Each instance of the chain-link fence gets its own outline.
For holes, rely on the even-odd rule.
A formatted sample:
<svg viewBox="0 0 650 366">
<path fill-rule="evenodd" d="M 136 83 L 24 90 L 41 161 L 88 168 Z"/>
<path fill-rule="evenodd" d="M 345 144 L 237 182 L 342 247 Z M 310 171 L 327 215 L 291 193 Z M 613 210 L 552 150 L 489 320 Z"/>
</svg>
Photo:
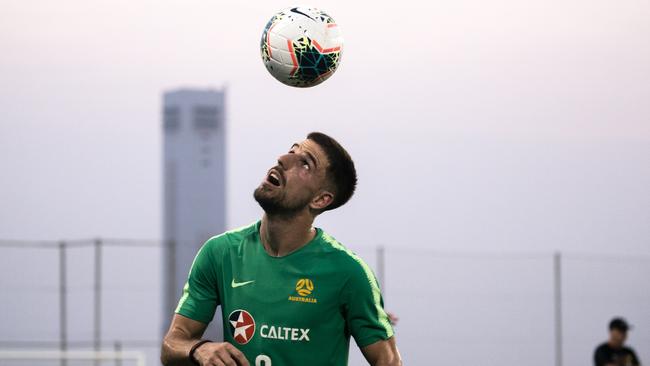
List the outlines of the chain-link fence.
<svg viewBox="0 0 650 366">
<path fill-rule="evenodd" d="M 489 365 L 520 364 L 529 366 L 568 365 L 590 365 L 594 347 L 606 338 L 606 325 L 610 318 L 619 315 L 626 316 L 635 327 L 630 334 L 630 342 L 646 363 L 650 358 L 650 318 L 650 256 L 601 255 L 576 253 L 448 252 L 392 246 L 351 248 L 373 267 L 383 286 L 386 309 L 400 318 L 395 333 L 406 365 L 452 364 L 457 365 Z M 159 364 L 159 350 L 163 319 L 171 314 L 162 314 L 162 244 L 156 241 L 92 240 L 49 242 L 0 241 L 0 324 L 0 351 L 29 349 L 119 352 L 141 351 L 146 355 L 147 366 Z M 129 365 L 125 360 L 87 361 L 83 364 L 106 365 Z M 365 364 L 361 355 L 352 346 L 350 366 Z M 81 365 L 80 361 L 40 361 L 32 364 Z M 0 359 L 0 365 L 25 365 L 14 361 Z"/>
</svg>

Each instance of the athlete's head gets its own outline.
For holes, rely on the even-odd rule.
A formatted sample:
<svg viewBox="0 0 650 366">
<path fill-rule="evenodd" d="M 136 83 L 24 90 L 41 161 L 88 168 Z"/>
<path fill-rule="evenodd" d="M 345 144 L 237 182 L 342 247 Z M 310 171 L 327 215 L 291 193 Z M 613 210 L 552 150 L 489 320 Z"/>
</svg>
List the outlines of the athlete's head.
<svg viewBox="0 0 650 366">
<path fill-rule="evenodd" d="M 622 347 L 627 337 L 627 333 L 629 329 L 629 325 L 624 319 L 620 318 L 615 318 L 610 321 L 609 327 L 610 337 L 609 341 L 610 345 L 614 346 L 614 347 L 618 348 Z"/>
<path fill-rule="evenodd" d="M 293 144 L 287 153 L 280 156 L 277 161 L 277 165 L 270 169 L 261 184 L 254 192 L 254 197 L 267 214 L 292 214 L 300 211 L 307 210 L 315 216 L 325 211 L 334 209 L 346 203 L 354 193 L 357 181 L 354 163 L 345 149 L 334 139 L 320 132 L 312 132 L 301 142 Z"/>
</svg>

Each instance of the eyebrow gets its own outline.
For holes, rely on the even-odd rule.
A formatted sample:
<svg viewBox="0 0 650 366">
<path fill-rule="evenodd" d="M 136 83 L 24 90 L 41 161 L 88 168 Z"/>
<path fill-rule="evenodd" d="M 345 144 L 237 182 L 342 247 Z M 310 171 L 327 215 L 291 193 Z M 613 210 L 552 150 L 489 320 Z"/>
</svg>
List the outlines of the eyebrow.
<svg viewBox="0 0 650 366">
<path fill-rule="evenodd" d="M 305 151 L 305 154 L 311 159 L 314 166 L 315 167 L 317 168 L 318 166 L 317 161 L 311 153 L 307 151 Z M 294 143 L 291 147 L 291 149 L 293 149 L 301 146 L 297 143 Z"/>
</svg>

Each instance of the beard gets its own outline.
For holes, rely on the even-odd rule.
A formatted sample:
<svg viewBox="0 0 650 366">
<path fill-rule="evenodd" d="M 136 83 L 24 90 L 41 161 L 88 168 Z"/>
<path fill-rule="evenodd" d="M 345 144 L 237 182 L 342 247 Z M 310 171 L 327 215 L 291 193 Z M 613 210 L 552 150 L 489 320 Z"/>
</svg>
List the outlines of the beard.
<svg viewBox="0 0 650 366">
<path fill-rule="evenodd" d="M 294 201 L 287 199 L 286 194 L 273 194 L 261 186 L 256 188 L 253 195 L 255 199 L 267 215 L 286 216 L 290 216 L 304 209 L 309 204 L 309 199 L 298 200 Z"/>
</svg>

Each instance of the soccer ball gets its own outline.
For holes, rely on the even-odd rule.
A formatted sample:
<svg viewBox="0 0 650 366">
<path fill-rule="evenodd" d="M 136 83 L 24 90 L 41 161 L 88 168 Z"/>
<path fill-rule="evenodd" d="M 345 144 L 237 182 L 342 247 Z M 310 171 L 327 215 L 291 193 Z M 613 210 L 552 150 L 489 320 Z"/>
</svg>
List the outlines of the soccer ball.
<svg viewBox="0 0 650 366">
<path fill-rule="evenodd" d="M 336 23 L 327 13 L 312 7 L 294 7 L 279 12 L 270 19 L 263 32 L 260 45 L 263 62 L 271 75 L 284 84 L 296 87 L 309 87 L 317 85 L 329 78 L 336 70 L 340 61 L 343 41 Z"/>
</svg>

